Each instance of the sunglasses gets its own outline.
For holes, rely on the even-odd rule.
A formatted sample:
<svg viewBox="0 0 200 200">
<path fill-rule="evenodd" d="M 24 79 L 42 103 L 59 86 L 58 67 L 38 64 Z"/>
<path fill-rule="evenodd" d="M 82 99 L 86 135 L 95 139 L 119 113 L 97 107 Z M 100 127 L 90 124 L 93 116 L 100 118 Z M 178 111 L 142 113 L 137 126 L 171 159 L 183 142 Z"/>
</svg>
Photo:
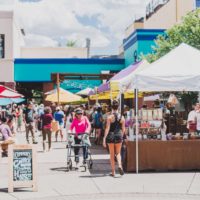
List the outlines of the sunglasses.
<svg viewBox="0 0 200 200">
<path fill-rule="evenodd" d="M 82 115 L 84 113 L 77 113 L 77 115 Z"/>
</svg>

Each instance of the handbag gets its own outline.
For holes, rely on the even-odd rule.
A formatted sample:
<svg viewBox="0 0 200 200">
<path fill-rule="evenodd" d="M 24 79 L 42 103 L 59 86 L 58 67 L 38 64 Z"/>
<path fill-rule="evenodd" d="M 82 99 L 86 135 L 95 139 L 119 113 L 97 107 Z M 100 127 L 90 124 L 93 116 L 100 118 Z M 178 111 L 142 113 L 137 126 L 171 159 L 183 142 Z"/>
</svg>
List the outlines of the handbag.
<svg viewBox="0 0 200 200">
<path fill-rule="evenodd" d="M 85 134 L 84 134 L 82 138 L 82 143 L 87 146 L 91 146 L 91 141 L 90 143 L 89 135 Z"/>
<path fill-rule="evenodd" d="M 57 132 L 60 128 L 58 121 L 53 120 L 51 123 L 52 129 L 53 132 Z"/>
</svg>

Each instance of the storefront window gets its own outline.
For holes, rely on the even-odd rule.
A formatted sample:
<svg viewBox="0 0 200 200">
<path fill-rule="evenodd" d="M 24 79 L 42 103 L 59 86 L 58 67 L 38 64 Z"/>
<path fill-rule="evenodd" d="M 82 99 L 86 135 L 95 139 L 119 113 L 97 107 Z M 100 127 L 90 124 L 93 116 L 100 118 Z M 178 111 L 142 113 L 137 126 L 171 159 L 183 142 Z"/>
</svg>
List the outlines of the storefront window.
<svg viewBox="0 0 200 200">
<path fill-rule="evenodd" d="M 4 46 L 5 42 L 5 36 L 2 34 L 0 34 L 0 59 L 5 57 L 5 44 Z"/>
</svg>

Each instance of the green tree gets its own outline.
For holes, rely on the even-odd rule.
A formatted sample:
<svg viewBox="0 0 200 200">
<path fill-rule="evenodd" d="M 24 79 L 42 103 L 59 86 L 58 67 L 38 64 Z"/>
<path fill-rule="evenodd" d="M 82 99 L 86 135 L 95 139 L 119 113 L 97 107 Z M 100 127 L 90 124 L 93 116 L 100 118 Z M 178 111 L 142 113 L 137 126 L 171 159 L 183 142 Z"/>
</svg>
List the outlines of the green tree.
<svg viewBox="0 0 200 200">
<path fill-rule="evenodd" d="M 154 52 L 144 57 L 151 63 L 163 56 L 183 42 L 198 49 L 200 49 L 200 8 L 196 10 L 189 13 L 183 18 L 182 23 L 178 24 L 174 26 L 168 30 L 162 35 L 159 35 L 155 42 L 156 46 L 152 47 L 153 51 Z"/>
<path fill-rule="evenodd" d="M 71 40 L 67 41 L 67 42 L 66 46 L 69 47 L 76 47 L 77 45 L 77 41 L 75 40 Z"/>
<path fill-rule="evenodd" d="M 196 10 L 191 12 L 186 15 L 183 19 L 181 23 L 174 26 L 168 30 L 162 35 L 159 35 L 155 42 L 156 46 L 152 47 L 153 51 L 153 53 L 146 55 L 148 56 L 143 56 L 151 63 L 162 57 L 183 42 L 200 50 L 200 9 Z M 187 111 L 191 110 L 192 104 L 198 101 L 198 93 L 196 92 L 184 92 L 183 94 L 181 93 L 176 93 L 177 96 L 181 97 L 181 100 L 184 104 L 186 111 Z"/>
</svg>

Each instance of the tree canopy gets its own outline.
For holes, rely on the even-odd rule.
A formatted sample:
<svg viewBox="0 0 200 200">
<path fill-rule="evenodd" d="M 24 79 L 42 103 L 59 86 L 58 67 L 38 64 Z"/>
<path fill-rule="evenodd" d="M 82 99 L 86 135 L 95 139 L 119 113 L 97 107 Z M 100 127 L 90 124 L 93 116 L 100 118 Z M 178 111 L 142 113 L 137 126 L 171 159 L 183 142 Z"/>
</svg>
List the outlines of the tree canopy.
<svg viewBox="0 0 200 200">
<path fill-rule="evenodd" d="M 68 40 L 66 46 L 69 47 L 77 47 L 77 41 L 75 40 Z"/>
<path fill-rule="evenodd" d="M 200 50 L 200 9 L 195 10 L 189 13 L 184 17 L 183 16 L 182 22 L 165 31 L 164 35 L 159 35 L 157 39 L 155 41 L 155 46 L 151 48 L 153 49 L 153 53 L 146 55 L 145 58 L 151 63 L 157 60 L 161 57 L 165 55 L 183 42 Z M 176 93 L 177 97 L 181 97 L 181 100 L 184 104 L 186 111 L 190 112 L 193 103 L 197 102 L 198 98 L 198 93 L 196 92 L 184 92 L 183 94 L 181 93 Z"/>
<path fill-rule="evenodd" d="M 166 31 L 163 35 L 159 35 L 155 42 L 156 45 L 153 47 L 153 53 L 149 54 L 145 57 L 150 63 L 155 61 L 166 54 L 173 49 L 183 42 L 198 49 L 200 49 L 200 8 L 196 10 L 189 13 L 184 17 L 183 18 L 182 22 L 178 24 L 167 30 Z"/>
</svg>

